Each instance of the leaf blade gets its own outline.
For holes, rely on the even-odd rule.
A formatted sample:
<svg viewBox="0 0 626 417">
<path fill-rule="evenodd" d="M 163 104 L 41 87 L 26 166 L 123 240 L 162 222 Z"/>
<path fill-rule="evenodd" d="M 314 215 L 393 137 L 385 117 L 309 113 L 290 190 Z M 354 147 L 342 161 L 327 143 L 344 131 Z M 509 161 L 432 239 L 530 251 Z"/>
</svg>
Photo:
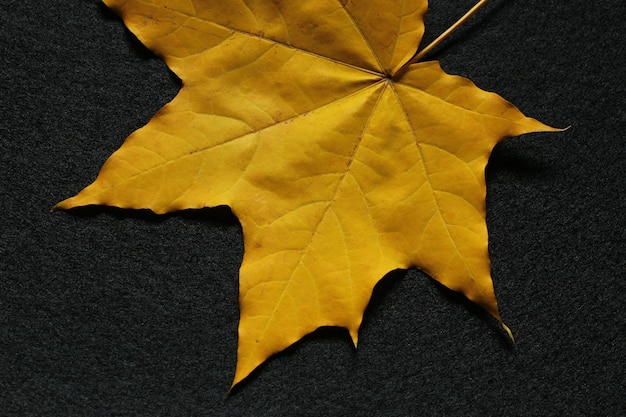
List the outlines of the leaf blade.
<svg viewBox="0 0 626 417">
<path fill-rule="evenodd" d="M 208 0 L 104 0 L 117 11 L 141 41 L 158 54 L 183 81 L 181 92 L 146 125 L 131 135 L 103 167 L 96 180 L 77 195 L 54 206 L 63 209 L 92 204 L 151 210 L 158 213 L 228 204 L 243 225 L 245 252 L 240 274 L 240 318 L 238 359 L 233 385 L 240 382 L 269 357 L 321 326 L 345 326 L 356 344 L 363 314 L 376 283 L 391 269 L 417 267 L 484 308 L 501 323 L 490 273 L 485 216 L 485 168 L 492 148 L 503 138 L 532 132 L 556 130 L 526 116 L 500 96 L 479 89 L 467 79 L 446 74 L 436 62 L 413 64 L 396 73 L 412 55 L 422 35 L 426 0 L 388 1 L 324 0 L 302 4 L 285 0 L 239 0 L 225 3 Z"/>
</svg>

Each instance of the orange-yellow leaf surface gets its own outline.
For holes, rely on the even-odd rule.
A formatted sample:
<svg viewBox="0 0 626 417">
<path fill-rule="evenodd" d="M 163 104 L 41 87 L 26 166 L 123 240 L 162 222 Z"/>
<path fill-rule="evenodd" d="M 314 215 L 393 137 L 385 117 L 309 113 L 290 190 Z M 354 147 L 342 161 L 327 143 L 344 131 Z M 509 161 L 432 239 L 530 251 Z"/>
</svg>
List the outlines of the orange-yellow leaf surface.
<svg viewBox="0 0 626 417">
<path fill-rule="evenodd" d="M 347 327 L 355 345 L 362 316 L 376 283 L 391 269 L 418 267 L 447 287 L 461 293 L 500 320 L 490 273 L 485 216 L 485 168 L 492 148 L 505 137 L 552 129 L 526 116 L 500 96 L 480 89 L 467 79 L 446 74 L 435 61 L 402 66 L 414 55 L 424 30 L 423 18 L 427 8 L 427 0 L 319 0 L 304 2 L 289 0 L 105 0 L 106 4 L 120 14 L 130 30 L 183 80 L 182 90 L 146 126 L 133 133 L 105 164 L 95 182 L 74 197 L 57 204 L 58 209 L 97 204 L 162 212 L 228 205 L 241 222 L 246 252 L 240 272 L 240 310 L 238 359 L 233 385 L 239 382 L 271 355 L 282 350 L 322 325 Z"/>
</svg>

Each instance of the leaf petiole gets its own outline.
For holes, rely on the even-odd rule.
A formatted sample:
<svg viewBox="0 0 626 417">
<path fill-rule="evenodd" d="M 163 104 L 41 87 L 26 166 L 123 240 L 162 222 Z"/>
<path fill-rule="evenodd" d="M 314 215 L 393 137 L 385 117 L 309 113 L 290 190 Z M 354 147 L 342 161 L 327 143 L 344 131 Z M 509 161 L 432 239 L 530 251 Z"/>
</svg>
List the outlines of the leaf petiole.
<svg viewBox="0 0 626 417">
<path fill-rule="evenodd" d="M 463 24 L 479 9 L 486 4 L 488 0 L 480 0 L 477 4 L 473 6 L 470 10 L 438 37 L 423 49 L 419 52 L 410 60 L 402 67 L 405 68 L 412 64 L 416 63 L 420 60 L 440 43 Z"/>
</svg>

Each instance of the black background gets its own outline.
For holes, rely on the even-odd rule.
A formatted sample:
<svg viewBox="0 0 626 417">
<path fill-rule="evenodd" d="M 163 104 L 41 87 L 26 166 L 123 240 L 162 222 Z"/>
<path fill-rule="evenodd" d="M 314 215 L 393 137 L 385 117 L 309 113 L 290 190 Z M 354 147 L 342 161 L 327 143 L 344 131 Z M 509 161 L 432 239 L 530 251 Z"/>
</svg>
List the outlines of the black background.
<svg viewBox="0 0 626 417">
<path fill-rule="evenodd" d="M 416 270 L 391 273 L 377 287 L 360 332 L 360 347 L 353 350 L 345 330 L 324 328 L 266 363 L 226 399 L 236 360 L 238 309 L 237 271 L 243 253 L 241 228 L 228 209 L 200 210 L 159 217 L 147 213 L 100 208 L 50 214 L 51 205 L 78 192 L 93 180 L 105 160 L 133 130 L 139 127 L 176 94 L 179 83 L 166 67 L 127 32 L 119 19 L 96 0 L 4 1 L 0 3 L 1 98 L 0 375 L 0 416 L 208 416 L 349 415 L 370 416 L 626 416 L 625 382 L 626 212 L 625 40 L 626 3 L 622 0 L 493 0 L 432 55 L 448 72 L 469 77 L 481 88 L 497 92 L 531 116 L 569 131 L 507 139 L 495 148 L 488 169 L 488 221 L 493 278 L 503 317 L 518 339 L 512 347 L 497 325 L 478 310 Z M 432 0 L 425 41 L 431 40 L 473 5 L 474 0 Z"/>
</svg>

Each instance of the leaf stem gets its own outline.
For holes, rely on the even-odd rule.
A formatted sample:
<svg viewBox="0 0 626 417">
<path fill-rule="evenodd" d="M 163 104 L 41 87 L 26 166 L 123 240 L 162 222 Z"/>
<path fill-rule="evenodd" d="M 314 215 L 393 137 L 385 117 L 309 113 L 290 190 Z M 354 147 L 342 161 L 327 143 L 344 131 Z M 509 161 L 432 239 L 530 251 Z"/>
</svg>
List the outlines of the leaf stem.
<svg viewBox="0 0 626 417">
<path fill-rule="evenodd" d="M 406 67 L 419 61 L 434 48 L 469 19 L 476 11 L 486 4 L 488 0 L 480 0 L 477 4 L 473 6 L 470 10 L 438 37 L 427 46 L 414 56 L 411 60 L 406 63 L 403 67 Z"/>
</svg>

